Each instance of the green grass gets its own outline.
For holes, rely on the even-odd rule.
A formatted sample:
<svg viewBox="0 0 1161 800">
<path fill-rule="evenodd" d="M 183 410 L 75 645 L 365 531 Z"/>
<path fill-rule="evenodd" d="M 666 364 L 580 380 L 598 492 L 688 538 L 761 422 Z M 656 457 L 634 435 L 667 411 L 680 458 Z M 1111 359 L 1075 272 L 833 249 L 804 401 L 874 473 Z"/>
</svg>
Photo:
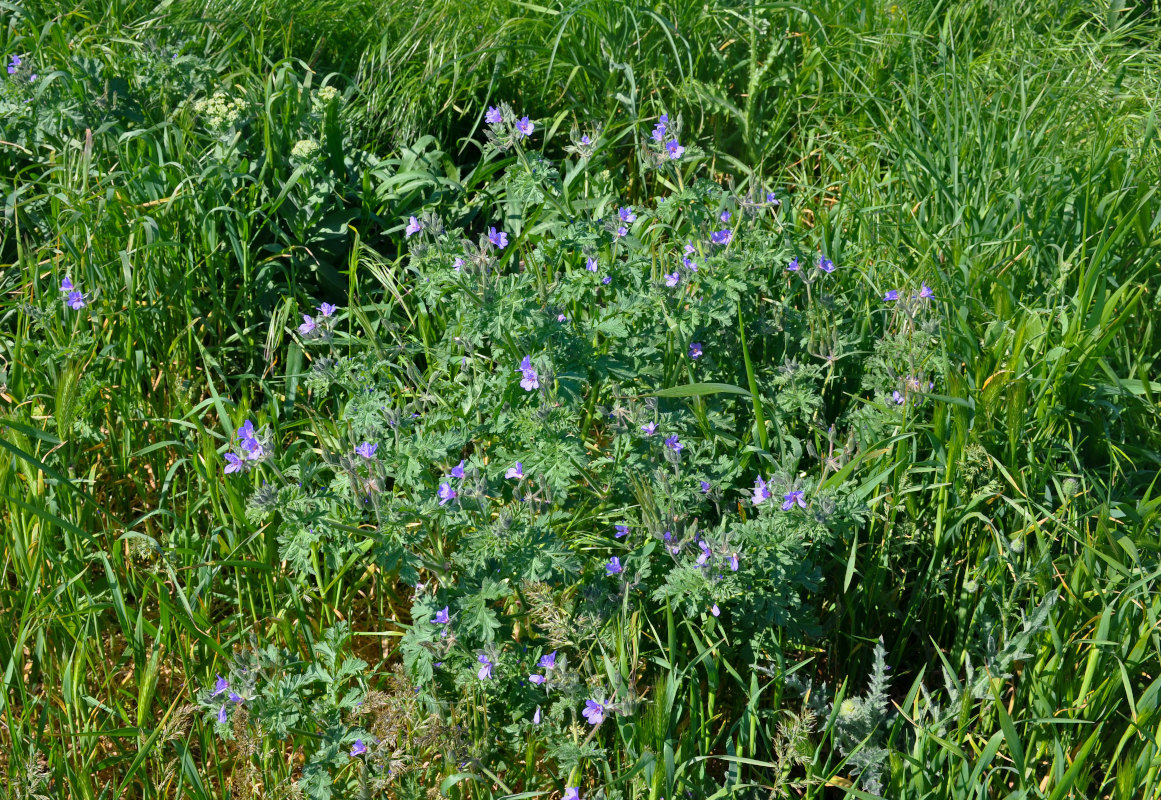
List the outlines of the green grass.
<svg viewBox="0 0 1161 800">
<path fill-rule="evenodd" d="M 452 205 L 489 183 L 489 165 L 477 166 L 485 106 L 507 99 L 541 122 L 545 153 L 559 159 L 573 120 L 601 122 L 612 145 L 602 158 L 623 196 L 640 203 L 660 187 L 638 162 L 632 140 L 663 110 L 684 120 L 683 140 L 704 148 L 716 174 L 785 187 L 784 219 L 876 285 L 893 276 L 924 280 L 956 310 L 940 341 L 945 404 L 860 464 L 871 521 L 842 540 L 818 601 L 825 622 L 802 672 L 850 696 L 864 692 L 875 640 L 884 636 L 895 704 L 889 797 L 1152 797 L 1161 795 L 1161 559 L 1159 318 L 1161 25 L 1147 8 L 1118 11 L 1102 3 L 882 2 L 839 3 L 413 2 L 80 2 L 63 14 L 58 4 L 1 0 L 0 50 L 36 63 L 35 122 L 0 121 L 0 289 L 0 524 L 4 530 L 0 606 L 0 781 L 4 797 L 211 797 L 248 796 L 245 765 L 189 707 L 250 635 L 299 650 L 340 617 L 353 621 L 357 653 L 382 672 L 391 668 L 409 589 L 355 570 L 304 593 L 284 576 L 269 529 L 247 523 L 244 497 L 221 476 L 218 455 L 238 419 L 259 408 L 278 438 L 319 433 L 294 404 L 304 357 L 288 333 L 313 296 L 387 319 L 441 328 L 446 320 L 400 287 L 401 220 L 437 197 Z M 672 761 L 623 785 L 625 793 L 669 798 L 677 775 L 730 768 L 764 786 L 775 773 L 807 797 L 841 797 L 846 771 L 826 725 L 799 740 L 779 730 L 797 709 L 778 685 L 736 675 L 693 627 L 658 631 L 638 620 L 619 636 L 631 650 L 654 646 L 685 667 L 655 686 L 644 746 Z M 221 90 L 257 109 L 244 131 L 246 162 L 228 164 L 185 100 Z M 972 658 L 996 624 L 1013 630 L 1050 592 L 1059 597 L 1007 680 L 989 680 Z M 41 314 L 66 273 L 118 300 L 91 330 L 62 313 Z M 252 762 L 271 796 L 288 796 L 294 756 L 288 750 Z M 302 138 L 318 139 L 330 159 L 326 175 L 305 175 L 287 154 Z M 763 370 L 782 361 L 759 332 L 773 320 L 745 319 L 749 358 Z M 948 714 L 907 740 L 930 691 Z M 450 797 L 487 797 L 488 786 L 468 780 L 447 786 Z M 344 95 L 327 108 L 310 99 L 326 83 Z M 434 787 L 456 768 L 437 764 L 426 775 Z M 828 386 L 832 406 L 860 387 Z M 521 791 L 549 789 L 528 775 Z"/>
</svg>

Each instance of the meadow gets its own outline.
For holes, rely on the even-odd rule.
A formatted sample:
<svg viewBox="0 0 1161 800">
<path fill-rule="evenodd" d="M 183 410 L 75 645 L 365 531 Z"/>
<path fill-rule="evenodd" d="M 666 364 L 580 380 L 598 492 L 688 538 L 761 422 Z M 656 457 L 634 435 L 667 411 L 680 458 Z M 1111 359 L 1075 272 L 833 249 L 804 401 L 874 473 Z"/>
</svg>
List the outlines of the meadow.
<svg viewBox="0 0 1161 800">
<path fill-rule="evenodd" d="M 1153 3 L 1116 0 L 704 0 L 0 0 L 0 587 L 0 797 L 18 799 L 404 798 L 594 800 L 764 798 L 1161 798 L 1161 139 L 1161 23 Z"/>
</svg>

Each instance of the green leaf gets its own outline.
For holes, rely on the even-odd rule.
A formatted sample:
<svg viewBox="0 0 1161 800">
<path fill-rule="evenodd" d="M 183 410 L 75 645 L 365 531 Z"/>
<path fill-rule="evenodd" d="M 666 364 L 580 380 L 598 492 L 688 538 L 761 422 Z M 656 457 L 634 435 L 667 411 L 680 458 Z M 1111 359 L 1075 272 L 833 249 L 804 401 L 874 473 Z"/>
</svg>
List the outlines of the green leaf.
<svg viewBox="0 0 1161 800">
<path fill-rule="evenodd" d="M 751 397 L 750 392 L 740 387 L 723 383 L 696 383 L 673 387 L 655 392 L 652 396 L 668 398 L 697 397 L 718 394 L 730 394 Z"/>
</svg>

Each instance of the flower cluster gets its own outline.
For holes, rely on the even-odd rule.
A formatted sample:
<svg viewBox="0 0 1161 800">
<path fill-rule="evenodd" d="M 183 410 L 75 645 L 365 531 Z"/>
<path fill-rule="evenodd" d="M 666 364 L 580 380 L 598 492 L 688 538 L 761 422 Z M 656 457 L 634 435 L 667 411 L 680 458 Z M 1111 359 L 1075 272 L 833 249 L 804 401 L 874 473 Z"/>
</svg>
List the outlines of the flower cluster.
<svg viewBox="0 0 1161 800">
<path fill-rule="evenodd" d="M 498 106 L 489 107 L 485 112 L 484 119 L 488 126 L 485 133 L 488 140 L 497 150 L 503 152 L 520 143 L 532 135 L 536 127 L 527 115 L 518 117 L 509 104 L 503 102 Z"/>
<path fill-rule="evenodd" d="M 918 301 L 922 303 L 934 297 L 934 292 L 926 283 L 922 283 L 919 292 L 910 296 L 911 301 Z M 884 303 L 890 303 L 899 302 L 901 297 L 898 289 L 890 289 L 884 295 L 882 299 Z"/>
<path fill-rule="evenodd" d="M 441 506 L 459 497 L 460 493 L 452 484 L 452 480 L 456 480 L 461 490 L 468 476 L 465 467 L 466 461 L 461 459 L 459 463 L 451 469 L 448 475 L 443 478 L 438 487 L 437 494 Z M 515 468 L 509 469 L 507 478 L 523 479 L 522 465 L 518 463 Z"/>
<path fill-rule="evenodd" d="M 685 153 L 686 148 L 679 143 L 678 138 L 680 122 L 676 123 L 671 130 L 669 114 L 662 114 L 653 128 L 649 138 L 649 147 L 658 163 L 680 160 Z"/>
<path fill-rule="evenodd" d="M 88 298 L 87 295 L 81 292 L 67 275 L 62 281 L 60 287 L 60 291 L 65 294 L 65 301 L 69 308 L 75 310 L 79 310 L 86 307 Z"/>
<path fill-rule="evenodd" d="M 752 492 L 751 501 L 754 506 L 761 505 L 774 496 L 770 487 L 771 481 L 763 480 L 760 475 L 756 479 Z M 789 511 L 796 505 L 804 510 L 807 506 L 804 490 L 790 488 L 783 496 L 783 502 L 780 507 L 782 511 Z"/>
<path fill-rule="evenodd" d="M 530 355 L 525 355 L 519 365 L 518 370 L 522 375 L 520 386 L 526 391 L 532 391 L 540 388 L 539 377 L 537 371 L 532 367 Z"/>
<path fill-rule="evenodd" d="M 246 698 L 230 688 L 230 683 L 219 674 L 213 688 L 208 695 L 210 699 L 218 699 L 219 707 L 216 716 L 216 720 L 219 725 L 225 725 L 228 721 L 229 709 L 245 702 Z"/>
<path fill-rule="evenodd" d="M 338 306 L 324 302 L 318 308 L 319 316 L 302 315 L 303 321 L 297 328 L 299 334 L 305 339 L 321 339 L 327 342 L 333 335 L 333 326 Z"/>
<path fill-rule="evenodd" d="M 249 470 L 255 462 L 259 462 L 267 458 L 269 453 L 269 445 L 263 441 L 267 438 L 263 432 L 256 429 L 252 421 L 248 419 L 236 430 L 237 442 L 237 452 L 228 452 L 223 456 L 227 464 L 224 473 L 229 474 Z"/>
<path fill-rule="evenodd" d="M 221 131 L 235 126 L 246 106 L 245 101 L 238 97 L 231 98 L 224 92 L 218 92 L 210 97 L 197 100 L 193 105 L 194 112 L 203 119 L 207 128 L 213 131 Z"/>
<path fill-rule="evenodd" d="M 291 157 L 303 161 L 307 160 L 315 154 L 320 148 L 319 143 L 313 139 L 300 139 L 292 146 L 291 153 Z"/>
<path fill-rule="evenodd" d="M 13 54 L 7 66 L 7 74 L 10 76 L 16 76 L 24 63 L 23 59 L 19 55 Z M 29 72 L 26 77 L 28 82 L 35 82 L 39 75 Z"/>
</svg>

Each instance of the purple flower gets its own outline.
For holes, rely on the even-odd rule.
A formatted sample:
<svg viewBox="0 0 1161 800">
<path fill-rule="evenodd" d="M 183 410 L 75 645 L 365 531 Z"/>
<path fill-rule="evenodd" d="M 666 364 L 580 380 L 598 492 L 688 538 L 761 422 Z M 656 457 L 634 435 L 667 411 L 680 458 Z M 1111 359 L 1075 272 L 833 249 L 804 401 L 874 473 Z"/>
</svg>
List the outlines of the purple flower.
<svg viewBox="0 0 1161 800">
<path fill-rule="evenodd" d="M 265 457 L 265 451 L 260 442 L 255 439 L 247 439 L 242 442 L 243 454 L 248 460 L 259 460 Z"/>
<path fill-rule="evenodd" d="M 606 276 L 602 278 L 602 284 L 607 285 L 611 284 L 612 280 L 611 276 Z"/>
<path fill-rule="evenodd" d="M 538 674 L 530 674 L 528 680 L 533 684 L 538 686 L 544 684 L 546 680 L 545 676 Z"/>
<path fill-rule="evenodd" d="M 303 315 L 303 323 L 298 326 L 299 333 L 304 336 L 310 335 L 316 328 L 316 324 L 310 315 Z"/>
<path fill-rule="evenodd" d="M 19 56 L 13 55 L 10 62 L 7 67 L 7 71 L 9 75 L 15 74 L 18 67 L 23 63 Z"/>
<path fill-rule="evenodd" d="M 700 483 L 701 493 L 706 494 L 710 492 L 712 488 L 710 482 L 701 479 Z"/>
<path fill-rule="evenodd" d="M 654 127 L 651 135 L 652 141 L 660 142 L 664 140 L 667 130 L 668 115 L 662 114 L 659 121 Z"/>
<path fill-rule="evenodd" d="M 66 301 L 69 307 L 74 310 L 80 310 L 86 306 L 86 300 L 84 294 L 75 290 L 68 293 Z"/>
<path fill-rule="evenodd" d="M 671 288 L 677 286 L 680 280 L 680 274 L 676 271 L 672 273 L 664 275 L 666 286 Z"/>
<path fill-rule="evenodd" d="M 495 227 L 490 227 L 488 237 L 490 243 L 502 250 L 508 245 L 508 238 L 506 233 L 502 231 L 497 231 Z"/>
<path fill-rule="evenodd" d="M 818 263 L 818 268 L 828 274 L 834 272 L 835 268 L 833 262 L 824 256 L 820 256 Z"/>
<path fill-rule="evenodd" d="M 366 753 L 367 748 L 363 740 L 357 739 L 351 748 L 350 755 L 353 758 Z"/>
<path fill-rule="evenodd" d="M 621 207 L 618 212 L 620 220 L 624 223 L 630 224 L 636 221 L 637 216 L 633 211 L 631 206 L 627 207 Z"/>
<path fill-rule="evenodd" d="M 535 712 L 532 720 L 533 724 L 538 725 L 541 723 L 541 709 L 538 705 Z"/>
<path fill-rule="evenodd" d="M 905 397 L 898 390 L 894 390 L 892 396 L 892 398 L 896 405 L 901 405 L 905 403 Z"/>
<path fill-rule="evenodd" d="M 629 529 L 627 525 L 623 524 L 615 524 L 615 538 L 622 538 L 629 533 Z"/>
<path fill-rule="evenodd" d="M 776 203 L 778 202 L 775 196 L 775 192 L 766 192 L 766 203 Z"/>
<path fill-rule="evenodd" d="M 698 540 L 697 544 L 698 544 L 701 551 L 696 560 L 696 562 L 699 566 L 706 564 L 706 563 L 712 555 L 712 551 L 709 545 L 703 540 Z"/>
<path fill-rule="evenodd" d="M 623 568 L 619 558 L 615 556 L 612 556 L 606 566 L 607 574 L 611 576 L 622 572 Z"/>
<path fill-rule="evenodd" d="M 526 355 L 522 360 L 520 364 L 519 369 L 522 373 L 521 387 L 527 391 L 531 391 L 540 387 L 537 373 L 531 366 L 530 356 Z"/>
<path fill-rule="evenodd" d="M 545 655 L 540 658 L 538 663 L 540 667 L 547 669 L 554 669 L 556 664 L 557 650 Z"/>
<path fill-rule="evenodd" d="M 796 256 L 788 263 L 787 268 L 788 271 L 799 271 L 800 267 L 798 258 Z"/>
<path fill-rule="evenodd" d="M 587 145 L 591 144 L 591 140 L 588 134 L 583 134 L 580 140 L 580 145 Z"/>
<path fill-rule="evenodd" d="M 240 444 L 243 451 L 242 455 L 249 460 L 257 460 L 265 457 L 265 451 L 261 443 L 255 438 L 249 438 L 243 440 Z"/>
<path fill-rule="evenodd" d="M 235 703 L 241 703 L 245 701 L 245 698 L 235 692 L 231 691 L 228 694 L 228 699 Z"/>
<path fill-rule="evenodd" d="M 516 123 L 516 130 L 524 137 L 531 135 L 534 129 L 534 125 L 526 115 Z"/>
<path fill-rule="evenodd" d="M 478 679 L 483 680 L 492 678 L 492 672 L 494 665 L 485 654 L 478 655 L 478 662 L 482 665 L 478 673 Z"/>
<path fill-rule="evenodd" d="M 440 499 L 439 505 L 441 506 L 457 497 L 457 493 L 448 482 L 444 482 L 439 485 L 438 496 Z"/>
<path fill-rule="evenodd" d="M 898 300 L 898 291 L 893 289 L 888 291 L 887 291 L 883 298 L 883 302 L 893 302 Z"/>
<path fill-rule="evenodd" d="M 781 506 L 782 511 L 789 511 L 796 503 L 801 508 L 806 508 L 806 503 L 804 499 L 804 492 L 800 490 L 792 490 L 784 495 L 784 501 Z"/>
<path fill-rule="evenodd" d="M 773 496 L 769 489 L 766 482 L 760 476 L 756 478 L 755 484 L 753 489 L 752 502 L 755 506 L 760 505 Z"/>
<path fill-rule="evenodd" d="M 730 212 L 726 210 L 723 210 L 720 216 L 720 220 L 722 223 L 726 223 L 730 220 L 731 216 Z"/>
<path fill-rule="evenodd" d="M 60 291 L 65 292 L 73 291 L 76 288 L 67 275 L 61 282 Z"/>
<path fill-rule="evenodd" d="M 678 435 L 674 434 L 665 440 L 665 446 L 676 453 L 680 453 L 685 446 L 678 440 Z"/>
<path fill-rule="evenodd" d="M 219 710 L 217 717 L 217 722 L 220 724 L 225 724 L 228 719 L 228 715 L 227 708 L 224 704 Z"/>
<path fill-rule="evenodd" d="M 726 245 L 732 240 L 732 231 L 729 229 L 723 229 L 711 233 L 711 243 L 718 245 Z"/>
<path fill-rule="evenodd" d="M 491 125 L 496 125 L 502 123 L 502 114 L 499 108 L 493 107 L 489 107 L 485 115 L 485 121 Z"/>
<path fill-rule="evenodd" d="M 412 235 L 421 231 L 423 226 L 414 216 L 410 216 L 405 231 L 405 238 L 408 238 Z"/>
<path fill-rule="evenodd" d="M 599 261 L 594 257 L 588 257 L 586 261 L 586 270 L 592 272 L 597 272 L 599 267 Z"/>
<path fill-rule="evenodd" d="M 591 725 L 596 726 L 600 725 L 603 721 L 608 710 L 604 704 L 594 700 L 590 699 L 586 701 L 586 707 L 581 713 Z"/>
<path fill-rule="evenodd" d="M 702 344 L 699 342 L 690 343 L 689 352 L 689 357 L 696 360 L 701 357 L 703 353 L 702 348 Z"/>
<path fill-rule="evenodd" d="M 450 475 L 455 478 L 463 479 L 465 475 L 464 470 L 464 465 L 465 461 L 461 460 L 458 465 L 451 470 Z"/>
<path fill-rule="evenodd" d="M 337 310 L 337 306 L 329 303 L 323 302 L 318 308 L 323 317 L 331 317 Z"/>
<path fill-rule="evenodd" d="M 924 283 L 922 283 L 920 292 L 917 296 L 918 299 L 930 299 L 934 294 L 933 290 Z"/>
<path fill-rule="evenodd" d="M 364 442 L 355 449 L 355 453 L 365 459 L 369 460 L 375 457 L 375 454 L 377 450 L 377 444 L 368 442 Z"/>
<path fill-rule="evenodd" d="M 720 614 L 720 609 L 716 603 L 712 605 L 710 610 L 712 615 L 717 618 Z"/>
<path fill-rule="evenodd" d="M 561 800 L 581 800 L 579 791 L 579 787 L 566 787 Z"/>
<path fill-rule="evenodd" d="M 516 462 L 515 466 L 508 469 L 505 475 L 506 480 L 507 479 L 523 480 L 524 475 L 521 462 Z"/>
<path fill-rule="evenodd" d="M 623 226 L 618 227 L 616 231 L 616 235 L 618 238 L 622 238 L 628 235 L 628 231 L 627 227 Z"/>
<path fill-rule="evenodd" d="M 650 436 L 654 434 L 656 430 L 657 426 L 653 421 L 641 426 L 641 430 L 648 436 Z"/>
<path fill-rule="evenodd" d="M 211 692 L 210 697 L 215 697 L 228 691 L 229 687 L 228 681 L 218 674 L 216 680 L 213 691 Z"/>
<path fill-rule="evenodd" d="M 244 469 L 244 464 L 243 459 L 233 453 L 227 453 L 223 456 L 227 463 L 224 473 L 229 474 L 241 471 Z"/>
<path fill-rule="evenodd" d="M 254 460 L 264 458 L 265 452 L 261 444 L 256 437 L 256 431 L 252 422 L 248 419 L 237 429 L 237 436 L 243 450 L 243 454 L 247 459 Z"/>
<path fill-rule="evenodd" d="M 449 621 L 449 607 L 445 606 L 444 608 L 436 612 L 436 613 L 432 619 L 433 624 L 447 624 Z"/>
<path fill-rule="evenodd" d="M 679 144 L 675 139 L 666 143 L 666 149 L 670 160 L 676 160 L 681 158 L 685 151 L 685 148 Z"/>
<path fill-rule="evenodd" d="M 563 323 L 567 321 L 567 317 L 563 313 L 558 315 L 557 319 L 558 323 Z"/>
<path fill-rule="evenodd" d="M 453 268 L 457 271 L 461 270 L 465 263 L 462 257 L 457 256 L 453 262 Z"/>
</svg>

